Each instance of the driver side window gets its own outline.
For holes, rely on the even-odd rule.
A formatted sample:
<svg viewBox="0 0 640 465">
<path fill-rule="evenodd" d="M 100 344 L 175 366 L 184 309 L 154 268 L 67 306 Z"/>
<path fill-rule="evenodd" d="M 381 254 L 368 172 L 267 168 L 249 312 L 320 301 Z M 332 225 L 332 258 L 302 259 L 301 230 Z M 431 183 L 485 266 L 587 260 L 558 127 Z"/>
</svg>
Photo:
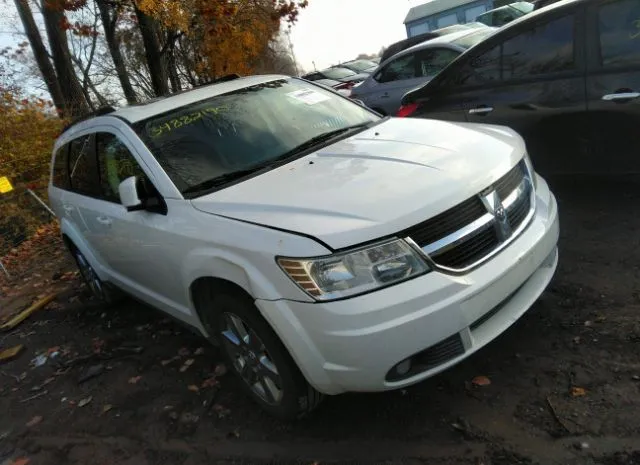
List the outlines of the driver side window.
<svg viewBox="0 0 640 465">
<path fill-rule="evenodd" d="M 119 189 L 119 184 L 128 177 L 137 176 L 142 179 L 146 180 L 146 176 L 134 157 L 123 142 L 116 135 L 109 133 L 96 133 L 96 148 L 100 177 L 100 188 L 103 199 L 120 204 Z"/>
<path fill-rule="evenodd" d="M 380 83 L 385 83 L 395 81 L 411 79 L 417 77 L 416 66 L 416 59 L 415 54 L 409 54 L 398 58 L 386 65 L 374 78 Z"/>
</svg>

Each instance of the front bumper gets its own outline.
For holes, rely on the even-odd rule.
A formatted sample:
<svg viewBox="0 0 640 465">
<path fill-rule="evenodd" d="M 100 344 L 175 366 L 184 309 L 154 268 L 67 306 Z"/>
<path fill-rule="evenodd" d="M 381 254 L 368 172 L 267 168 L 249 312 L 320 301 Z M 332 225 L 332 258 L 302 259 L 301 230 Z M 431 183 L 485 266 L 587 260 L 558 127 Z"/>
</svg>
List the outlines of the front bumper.
<svg viewBox="0 0 640 465">
<path fill-rule="evenodd" d="M 557 244 L 559 232 L 557 204 L 545 181 L 539 177 L 535 215 L 526 229 L 506 248 L 486 263 L 464 275 L 455 275 L 436 272 L 369 294 L 341 301 L 325 303 L 306 303 L 283 300 L 275 301 L 256 301 L 258 307 L 277 332 L 310 384 L 325 394 L 337 394 L 348 391 L 380 391 L 400 388 L 416 383 L 444 370 L 469 356 L 502 333 L 530 308 L 547 286 L 555 271 L 558 259 Z M 448 344 L 453 339 L 459 340 L 459 347 L 435 366 L 398 381 L 390 381 L 387 375 L 390 369 L 403 360 L 427 349 Z"/>
</svg>

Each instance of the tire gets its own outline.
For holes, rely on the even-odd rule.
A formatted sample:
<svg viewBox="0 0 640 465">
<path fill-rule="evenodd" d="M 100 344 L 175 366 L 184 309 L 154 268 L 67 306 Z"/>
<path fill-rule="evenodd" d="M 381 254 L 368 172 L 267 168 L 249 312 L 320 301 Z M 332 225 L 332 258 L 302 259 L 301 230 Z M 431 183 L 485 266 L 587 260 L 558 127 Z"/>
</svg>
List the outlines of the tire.
<svg viewBox="0 0 640 465">
<path fill-rule="evenodd" d="M 87 259 L 75 246 L 71 246 L 70 249 L 81 275 L 95 300 L 104 304 L 111 304 L 115 303 L 121 299 L 122 295 L 119 290 L 116 289 L 101 280 Z"/>
<path fill-rule="evenodd" d="M 249 297 L 236 292 L 224 293 L 216 293 L 209 287 L 198 300 L 200 313 L 205 328 L 218 339 L 220 349 L 230 369 L 238 378 L 245 392 L 266 411 L 277 418 L 289 421 L 304 417 L 317 407 L 323 396 L 308 384 L 283 344 Z M 240 341 L 240 335 L 244 341 Z"/>
</svg>

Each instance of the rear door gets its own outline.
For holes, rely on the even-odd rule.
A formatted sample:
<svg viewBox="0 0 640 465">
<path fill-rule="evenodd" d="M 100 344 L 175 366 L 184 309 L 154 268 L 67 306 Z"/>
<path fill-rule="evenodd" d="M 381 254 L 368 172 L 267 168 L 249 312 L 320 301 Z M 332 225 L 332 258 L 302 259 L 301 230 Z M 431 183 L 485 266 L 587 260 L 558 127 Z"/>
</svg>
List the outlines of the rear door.
<svg viewBox="0 0 640 465">
<path fill-rule="evenodd" d="M 66 220 L 70 222 L 84 239 L 91 249 L 91 253 L 100 261 L 101 266 L 105 265 L 104 257 L 99 252 L 95 243 L 91 241 L 89 225 L 85 221 L 82 211 L 91 205 L 99 195 L 97 167 L 95 163 L 95 153 L 93 149 L 94 139 L 93 133 L 75 138 L 69 143 L 68 162 L 68 189 L 61 195 L 62 213 Z"/>
<path fill-rule="evenodd" d="M 367 106 L 385 115 L 390 115 L 394 113 L 399 106 L 399 102 L 403 94 L 402 90 L 408 87 L 411 88 L 412 84 L 416 86 L 421 82 L 418 76 L 418 65 L 415 53 L 409 53 L 395 58 L 379 70 L 367 83 L 367 94 L 362 96 Z"/>
<path fill-rule="evenodd" d="M 587 90 L 590 132 L 592 140 L 594 170 L 601 173 L 640 173 L 640 0 L 607 0 L 592 4 L 589 9 L 588 16 L 589 44 Z"/>
<path fill-rule="evenodd" d="M 588 148 L 588 137 L 585 88 L 584 29 L 583 8 L 575 7 L 571 9 L 566 8 L 513 28 L 480 57 L 478 66 L 484 66 L 487 75 L 481 80 L 472 68 L 461 73 L 461 87 L 469 86 L 469 90 L 458 94 L 469 122 L 505 125 L 514 129 L 524 137 L 537 169 L 544 174 L 577 171 Z"/>
</svg>

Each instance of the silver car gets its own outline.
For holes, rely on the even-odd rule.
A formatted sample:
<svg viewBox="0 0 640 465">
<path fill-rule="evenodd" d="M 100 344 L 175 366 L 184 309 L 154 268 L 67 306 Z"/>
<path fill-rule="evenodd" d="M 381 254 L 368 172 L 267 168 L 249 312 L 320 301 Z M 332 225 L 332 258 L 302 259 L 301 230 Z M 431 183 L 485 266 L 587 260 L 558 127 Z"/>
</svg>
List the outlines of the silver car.
<svg viewBox="0 0 640 465">
<path fill-rule="evenodd" d="M 394 55 L 385 61 L 366 79 L 352 89 L 351 97 L 362 101 L 370 108 L 383 115 L 394 115 L 400 106 L 401 99 L 406 92 L 424 84 L 429 81 L 451 62 L 467 49 L 480 42 L 493 33 L 497 28 L 483 27 L 484 28 L 465 30 L 449 34 L 420 43 Z"/>
</svg>

